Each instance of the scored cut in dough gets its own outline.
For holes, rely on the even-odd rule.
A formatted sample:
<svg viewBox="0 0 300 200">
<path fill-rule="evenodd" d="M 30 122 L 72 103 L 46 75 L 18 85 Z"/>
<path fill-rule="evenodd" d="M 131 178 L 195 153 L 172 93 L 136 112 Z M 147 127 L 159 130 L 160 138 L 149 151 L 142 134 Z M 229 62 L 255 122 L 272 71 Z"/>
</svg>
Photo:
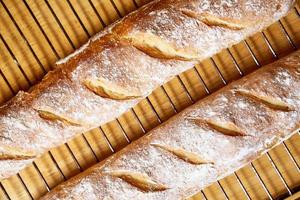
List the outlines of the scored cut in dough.
<svg viewBox="0 0 300 200">
<path fill-rule="evenodd" d="M 7 146 L 1 145 L 0 150 L 0 160 L 17 160 L 28 159 L 36 157 L 38 155 L 35 152 L 26 150 L 18 147 Z"/>
<path fill-rule="evenodd" d="M 106 174 L 116 177 L 120 178 L 130 184 L 144 191 L 162 191 L 168 189 L 168 187 L 160 183 L 158 183 L 154 181 L 146 174 L 135 172 L 128 171 L 124 170 L 117 170 L 119 171 L 106 172 Z"/>
<path fill-rule="evenodd" d="M 169 152 L 173 154 L 179 158 L 183 160 L 192 164 L 197 164 L 195 165 L 204 164 L 213 164 L 213 162 L 202 159 L 198 154 L 191 152 L 185 151 L 184 149 L 180 148 L 175 148 L 165 145 L 157 144 L 155 143 L 150 145 L 157 147 L 158 147 Z"/>
<path fill-rule="evenodd" d="M 64 122 L 62 123 L 70 125 L 74 126 L 78 126 L 82 125 L 80 123 L 62 116 L 56 114 L 50 111 L 43 110 L 39 109 L 37 109 L 37 113 L 38 112 L 40 117 L 47 120 L 56 121 L 56 120 L 59 121 Z"/>
<path fill-rule="evenodd" d="M 182 49 L 176 48 L 175 45 L 165 40 L 154 34 L 146 32 L 135 32 L 121 38 L 122 39 L 126 40 L 132 43 L 133 46 L 147 54 L 151 56 L 156 58 L 167 59 L 174 59 L 186 61 L 193 60 L 197 60 L 199 59 L 199 55 L 197 54 L 195 50 L 186 48 Z"/>
<path fill-rule="evenodd" d="M 221 121 L 208 119 L 208 120 L 193 118 L 189 119 L 195 123 L 195 124 L 199 126 L 204 123 L 205 124 L 206 124 L 211 128 L 212 128 L 221 133 L 225 135 L 232 136 L 246 136 L 247 134 L 240 128 L 232 122 L 228 121 L 223 122 Z"/>
<path fill-rule="evenodd" d="M 137 94 L 127 90 L 110 82 L 106 80 L 101 78 L 96 78 L 98 79 L 87 79 L 83 81 L 83 82 L 85 86 L 96 94 L 104 98 L 108 98 L 116 100 L 126 100 L 131 99 L 138 98 L 142 96 L 141 94 Z"/>
<path fill-rule="evenodd" d="M 276 110 L 287 111 L 293 111 L 294 109 L 293 107 L 286 103 L 278 99 L 274 98 L 270 96 L 265 96 L 259 95 L 253 92 L 251 92 L 244 90 L 236 90 L 236 93 L 250 98 L 254 100 L 262 103 L 271 108 Z"/>
<path fill-rule="evenodd" d="M 236 30 L 241 30 L 245 28 L 249 27 L 249 23 L 248 23 L 244 21 L 235 19 L 220 17 L 214 15 L 209 13 L 199 13 L 186 9 L 182 9 L 182 13 L 188 16 L 189 17 L 199 20 L 205 24 L 209 26 L 217 26 L 229 29 Z"/>
</svg>

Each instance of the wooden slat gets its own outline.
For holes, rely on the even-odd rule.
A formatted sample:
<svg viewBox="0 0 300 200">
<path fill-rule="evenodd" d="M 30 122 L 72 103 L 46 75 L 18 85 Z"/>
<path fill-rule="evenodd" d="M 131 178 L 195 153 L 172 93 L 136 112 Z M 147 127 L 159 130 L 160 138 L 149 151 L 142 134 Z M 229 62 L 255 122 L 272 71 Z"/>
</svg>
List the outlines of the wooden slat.
<svg viewBox="0 0 300 200">
<path fill-rule="evenodd" d="M 97 162 L 97 158 L 95 156 L 93 152 L 93 149 L 89 148 L 89 144 L 85 140 L 82 134 L 78 136 L 75 137 L 75 138 L 68 142 L 70 149 L 73 153 L 74 151 L 74 155 L 79 164 L 83 170 L 89 168 L 87 167 L 91 166 Z M 79 150 L 81 151 L 78 151 Z"/>
<path fill-rule="evenodd" d="M 142 136 L 147 132 L 194 102 L 204 97 L 222 87 L 226 84 L 251 72 L 259 67 L 253 58 L 257 58 L 260 65 L 271 63 L 275 59 L 267 44 L 266 39 L 274 49 L 277 55 L 281 57 L 292 51 L 293 47 L 289 42 L 281 25 L 277 22 L 262 33 L 258 33 L 251 37 L 213 56 L 213 60 L 207 59 L 193 69 L 188 70 L 157 89 L 147 98 L 115 120 L 76 137 L 67 143 L 51 150 L 35 160 L 34 165 L 30 165 L 19 173 L 20 176 L 13 176 L 2 181 L 3 188 L 0 187 L 0 198 L 7 198 L 5 190 L 11 199 L 24 199 L 37 198 L 60 183 L 84 170 L 95 163 L 103 160 L 129 143 Z M 11 18 L 2 5 L 0 7 L 0 26 L 5 28 L 0 30 L 0 69 L 3 73 L 3 77 L 0 76 L 0 104 L 5 102 L 21 89 L 25 90 L 40 80 L 44 74 L 39 63 L 48 71 L 56 60 L 67 55 L 86 42 L 90 35 L 94 35 L 103 28 L 103 24 L 107 25 L 135 9 L 135 1 L 107 0 L 99 0 L 79 1 L 75 0 L 63 1 L 56 0 L 22 1 L 18 4 L 14 1 L 3 0 L 4 4 L 11 13 L 16 23 L 12 22 Z M 253 199 L 264 199 L 268 197 L 250 164 L 233 174 L 205 189 L 200 193 L 196 195 L 191 199 L 224 199 L 227 195 L 228 199 L 247 199 L 247 194 Z M 284 143 L 297 163 L 293 163 L 284 145 L 280 145 L 273 150 L 269 154 L 290 189 L 299 186 L 300 180 L 298 167 L 300 162 L 299 143 L 300 145 L 299 133 L 295 135 Z M 286 193 L 286 187 L 266 155 L 252 163 L 273 197 Z M 296 47 L 300 47 L 300 18 L 294 9 L 288 16 L 281 20 L 282 24 Z M 136 0 L 136 4 L 140 6 L 150 0 Z M 28 76 L 29 82 L 28 84 L 21 70 Z M 7 81 L 11 86 L 13 91 L 11 91 Z"/>
<path fill-rule="evenodd" d="M 298 167 L 297 166 L 289 156 L 287 150 L 282 143 L 281 145 L 280 145 L 273 149 L 273 151 L 270 151 L 270 155 L 274 161 L 274 162 L 278 168 L 284 179 L 286 181 L 289 188 L 293 188 L 294 186 L 298 184 L 299 186 L 299 179 L 296 178 L 298 177 L 300 172 Z M 293 139 L 296 140 L 296 138 Z"/>
<path fill-rule="evenodd" d="M 96 128 L 84 134 L 87 140 L 95 153 L 98 160 L 103 160 L 113 153 L 102 131 L 98 128 Z"/>
<path fill-rule="evenodd" d="M 300 198 L 300 192 L 297 192 L 297 193 L 290 197 L 286 198 L 286 200 L 296 200 Z"/>
</svg>

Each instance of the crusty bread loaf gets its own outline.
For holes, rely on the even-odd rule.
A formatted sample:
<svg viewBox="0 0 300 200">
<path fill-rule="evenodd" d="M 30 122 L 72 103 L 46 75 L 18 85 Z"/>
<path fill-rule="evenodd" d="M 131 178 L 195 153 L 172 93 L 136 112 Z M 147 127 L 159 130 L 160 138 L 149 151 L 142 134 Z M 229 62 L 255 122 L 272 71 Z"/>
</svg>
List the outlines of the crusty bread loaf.
<svg viewBox="0 0 300 200">
<path fill-rule="evenodd" d="M 104 162 L 100 163 L 57 187 L 43 198 L 48 200 L 69 199 L 142 199 L 180 199 L 193 194 L 209 184 L 241 167 L 288 136 L 300 127 L 300 50 L 293 54 L 268 66 L 262 68 L 238 81 L 232 83 L 221 90 L 190 107 L 152 131 L 146 136 L 134 142 Z"/>
<path fill-rule="evenodd" d="M 194 0 L 160 0 L 152 3 L 140 9 L 119 22 L 105 29 L 72 55 L 58 62 L 54 71 L 49 73 L 40 84 L 31 89 L 29 93 L 21 92 L 12 100 L 1 108 L 0 113 L 0 179 L 17 171 L 32 158 L 48 149 L 65 141 L 76 134 L 81 133 L 113 119 L 134 105 L 142 98 L 149 94 L 153 89 L 165 82 L 171 77 L 191 67 L 200 60 L 213 54 L 239 41 L 249 35 L 260 30 L 286 14 L 294 2 L 293 0 L 256 0 L 228 1 L 212 0 L 208 1 Z"/>
</svg>

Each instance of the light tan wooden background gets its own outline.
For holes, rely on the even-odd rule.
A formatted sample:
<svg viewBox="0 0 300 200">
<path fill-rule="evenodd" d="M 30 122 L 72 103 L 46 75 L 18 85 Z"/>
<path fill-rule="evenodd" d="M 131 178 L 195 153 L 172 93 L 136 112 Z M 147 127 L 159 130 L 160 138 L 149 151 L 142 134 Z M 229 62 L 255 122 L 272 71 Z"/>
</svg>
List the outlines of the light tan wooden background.
<svg viewBox="0 0 300 200">
<path fill-rule="evenodd" d="M 102 160 L 142 136 L 151 129 L 191 104 L 217 90 L 233 80 L 237 79 L 258 68 L 257 64 L 264 65 L 297 49 L 300 45 L 300 17 L 298 12 L 294 8 L 289 15 L 265 30 L 214 56 L 215 66 L 211 59 L 207 59 L 193 69 L 187 71 L 156 90 L 146 99 L 117 119 L 87 133 L 82 134 L 65 144 L 46 153 L 17 175 L 1 181 L 0 188 L 0 198 L 23 199 L 37 198 L 61 182 L 79 173 L 94 164 Z M 0 103 L 3 103 L 15 95 L 18 90 L 26 90 L 32 85 L 38 82 L 51 67 L 55 61 L 69 54 L 85 42 L 102 28 L 148 1 L 116 0 L 87 0 L 83 1 L 75 0 L 0 0 Z M 268 199 L 268 193 L 273 198 L 286 196 L 289 188 L 294 193 L 300 185 L 300 174 L 299 170 L 300 156 L 300 136 L 297 132 L 293 137 L 252 163 L 233 174 L 205 189 L 193 197 L 193 199 Z"/>
</svg>

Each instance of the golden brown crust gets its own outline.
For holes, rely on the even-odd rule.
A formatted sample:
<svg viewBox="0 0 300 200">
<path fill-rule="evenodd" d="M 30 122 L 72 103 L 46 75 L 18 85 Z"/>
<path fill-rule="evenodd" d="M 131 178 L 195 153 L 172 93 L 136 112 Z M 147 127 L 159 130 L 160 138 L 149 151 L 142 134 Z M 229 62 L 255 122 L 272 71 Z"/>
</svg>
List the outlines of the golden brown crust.
<svg viewBox="0 0 300 200">
<path fill-rule="evenodd" d="M 152 131 L 146 136 L 134 142 L 105 161 L 100 163 L 57 187 L 43 198 L 48 200 L 76 198 L 81 199 L 119 199 L 120 195 L 124 199 L 180 199 L 193 194 L 219 178 L 231 173 L 254 159 L 259 155 L 291 135 L 295 130 L 299 129 L 300 115 L 300 50 L 239 80 L 234 82 L 183 111 Z M 169 186 L 167 190 L 159 191 L 141 191 L 123 180 L 119 180 L 106 175 L 105 172 L 123 170 L 131 172 L 150 174 L 148 175 L 159 183 Z M 288 102 L 294 109 L 289 111 L 271 108 L 267 105 L 246 96 L 236 93 L 240 90 L 254 93 L 284 102 Z M 180 148 L 214 162 L 214 165 L 196 165 L 185 161 L 187 154 L 174 153 L 174 149 Z M 229 122 L 234 123 L 234 134 L 223 134 L 224 130 L 220 129 L 207 128 L 207 120 Z M 192 119 L 205 119 L 203 123 L 196 124 Z M 88 192 L 82 192 L 82 188 L 89 188 Z M 248 135 L 240 136 L 240 130 Z M 178 160 L 173 154 L 182 158 Z M 189 156 L 186 160 L 191 160 Z M 97 191 L 105 191 L 100 193 Z"/>
</svg>

